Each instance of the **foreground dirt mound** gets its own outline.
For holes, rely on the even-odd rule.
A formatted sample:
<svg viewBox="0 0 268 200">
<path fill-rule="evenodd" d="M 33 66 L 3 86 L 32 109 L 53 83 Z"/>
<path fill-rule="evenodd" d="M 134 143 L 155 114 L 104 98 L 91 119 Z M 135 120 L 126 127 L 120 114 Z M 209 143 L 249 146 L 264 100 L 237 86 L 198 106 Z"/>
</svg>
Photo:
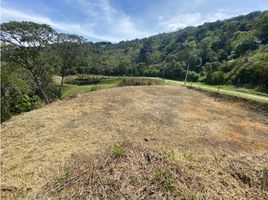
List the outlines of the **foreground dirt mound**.
<svg viewBox="0 0 268 200">
<path fill-rule="evenodd" d="M 267 170 L 261 167 L 268 162 L 267 157 L 257 156 L 236 157 L 231 159 L 223 157 L 222 159 L 209 160 L 205 159 L 195 163 L 191 163 L 178 160 L 175 161 L 172 153 L 160 154 L 152 150 L 128 143 L 110 148 L 103 154 L 92 157 L 75 154 L 61 169 L 61 175 L 54 180 L 46 184 L 41 192 L 37 194 L 36 199 L 143 199 L 263 199 L 267 198 L 268 175 Z M 214 171 L 210 171 L 209 167 L 206 169 L 205 163 L 209 164 L 210 161 L 216 163 Z"/>
</svg>

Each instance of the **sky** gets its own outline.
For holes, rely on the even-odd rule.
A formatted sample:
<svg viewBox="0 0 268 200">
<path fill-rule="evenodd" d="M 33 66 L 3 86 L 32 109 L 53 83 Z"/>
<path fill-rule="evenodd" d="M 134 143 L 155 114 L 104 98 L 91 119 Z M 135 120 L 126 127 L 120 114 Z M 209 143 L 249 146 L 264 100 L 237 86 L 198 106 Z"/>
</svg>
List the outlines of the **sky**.
<svg viewBox="0 0 268 200">
<path fill-rule="evenodd" d="M 268 10 L 268 0 L 1 0 L 1 23 L 13 20 L 20 21 L 32 21 L 38 23 L 43 23 L 51 25 L 56 31 L 60 32 L 77 34 L 82 36 L 93 42 L 103 41 L 118 42 L 124 40 L 129 40 L 137 38 L 142 38 L 161 33 L 174 31 L 187 26 L 194 26 L 209 22 L 230 18 L 238 15 L 245 14 L 255 11 L 259 11 Z"/>
</svg>

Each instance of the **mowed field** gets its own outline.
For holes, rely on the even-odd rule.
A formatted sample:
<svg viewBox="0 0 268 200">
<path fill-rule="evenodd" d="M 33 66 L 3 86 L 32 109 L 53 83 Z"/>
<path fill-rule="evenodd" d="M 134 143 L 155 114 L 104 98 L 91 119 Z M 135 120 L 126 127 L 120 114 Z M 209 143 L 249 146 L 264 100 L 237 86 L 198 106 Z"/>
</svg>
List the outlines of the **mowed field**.
<svg viewBox="0 0 268 200">
<path fill-rule="evenodd" d="M 195 171 L 209 183 L 217 179 L 220 168 L 224 168 L 225 172 L 235 170 L 236 164 L 230 168 L 231 161 L 236 160 L 240 162 L 248 162 L 251 168 L 260 172 L 268 168 L 268 119 L 267 115 L 249 110 L 238 103 L 231 103 L 224 101 L 218 101 L 202 93 L 179 86 L 133 86 L 129 87 L 121 87 L 80 94 L 53 103 L 40 109 L 16 116 L 1 125 L 1 139 L 2 145 L 1 160 L 2 173 L 1 177 L 2 195 L 3 199 L 25 199 L 34 197 L 39 190 L 58 173 L 58 167 L 75 153 L 81 153 L 89 155 L 98 154 L 106 150 L 109 146 L 125 141 L 132 142 L 162 152 L 173 151 L 177 161 L 189 163 Z M 244 192 L 242 187 L 249 188 L 246 182 L 238 178 L 230 181 L 232 187 L 231 191 L 240 195 Z M 264 198 L 267 193 L 266 186 L 257 185 L 259 197 Z M 242 173 L 252 173 L 242 167 L 238 170 Z M 253 179 L 250 184 L 254 185 Z M 226 179 L 230 176 L 222 178 Z"/>
</svg>

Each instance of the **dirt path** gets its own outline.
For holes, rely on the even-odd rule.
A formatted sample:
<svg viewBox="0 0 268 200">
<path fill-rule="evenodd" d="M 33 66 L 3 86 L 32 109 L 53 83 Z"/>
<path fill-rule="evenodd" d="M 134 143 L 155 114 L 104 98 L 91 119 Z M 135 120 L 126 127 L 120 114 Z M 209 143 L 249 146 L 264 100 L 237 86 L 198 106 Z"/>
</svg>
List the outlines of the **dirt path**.
<svg viewBox="0 0 268 200">
<path fill-rule="evenodd" d="M 81 95 L 71 99 L 59 101 L 40 109 L 14 117 L 2 125 L 1 137 L 2 145 L 2 176 L 1 185 L 7 188 L 3 195 L 5 199 L 14 191 L 23 190 L 26 194 L 25 198 L 31 196 L 46 182 L 54 176 L 56 167 L 73 154 L 79 152 L 93 154 L 105 150 L 107 146 L 126 140 L 137 142 L 161 151 L 172 150 L 178 155 L 189 152 L 197 157 L 223 155 L 221 154 L 234 155 L 246 153 L 267 155 L 268 147 L 268 117 L 246 109 L 236 104 L 229 104 L 225 102 L 219 102 L 199 92 L 176 86 L 150 86 L 148 87 L 126 87 L 103 90 Z"/>
</svg>

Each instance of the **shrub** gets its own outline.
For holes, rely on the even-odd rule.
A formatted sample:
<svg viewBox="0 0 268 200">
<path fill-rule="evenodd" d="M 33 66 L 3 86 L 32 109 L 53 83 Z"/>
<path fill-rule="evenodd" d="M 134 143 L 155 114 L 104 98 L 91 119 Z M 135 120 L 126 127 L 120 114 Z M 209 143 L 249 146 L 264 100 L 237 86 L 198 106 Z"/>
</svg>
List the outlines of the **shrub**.
<svg viewBox="0 0 268 200">
<path fill-rule="evenodd" d="M 162 80 L 158 79 L 142 78 L 124 78 L 119 84 L 119 86 L 132 86 L 149 85 L 159 85 L 163 84 Z"/>
<path fill-rule="evenodd" d="M 113 149 L 113 155 L 116 157 L 122 156 L 124 153 L 124 148 L 119 146 L 114 146 Z"/>
<path fill-rule="evenodd" d="M 93 77 L 88 75 L 80 75 L 80 76 L 74 79 L 66 79 L 65 83 L 75 85 L 89 85 L 96 84 L 100 83 L 104 78 L 105 80 L 105 77 L 97 76 Z"/>
<path fill-rule="evenodd" d="M 156 171 L 155 171 L 153 175 L 155 180 L 159 186 L 161 186 L 166 192 L 170 192 L 174 191 L 174 186 L 172 184 L 172 175 L 164 170 L 160 169 Z"/>
<path fill-rule="evenodd" d="M 189 71 L 188 76 L 188 80 L 191 81 L 195 82 L 199 79 L 199 75 L 195 72 L 193 71 Z"/>
<path fill-rule="evenodd" d="M 188 153 L 184 153 L 183 156 L 186 160 L 191 161 L 191 162 L 196 161 L 196 158 L 194 156 L 191 152 L 186 152 Z"/>
<path fill-rule="evenodd" d="M 213 72 L 208 74 L 206 81 L 206 82 L 210 84 L 215 85 L 223 84 L 224 82 L 224 73 L 221 71 L 215 71 Z"/>
</svg>

